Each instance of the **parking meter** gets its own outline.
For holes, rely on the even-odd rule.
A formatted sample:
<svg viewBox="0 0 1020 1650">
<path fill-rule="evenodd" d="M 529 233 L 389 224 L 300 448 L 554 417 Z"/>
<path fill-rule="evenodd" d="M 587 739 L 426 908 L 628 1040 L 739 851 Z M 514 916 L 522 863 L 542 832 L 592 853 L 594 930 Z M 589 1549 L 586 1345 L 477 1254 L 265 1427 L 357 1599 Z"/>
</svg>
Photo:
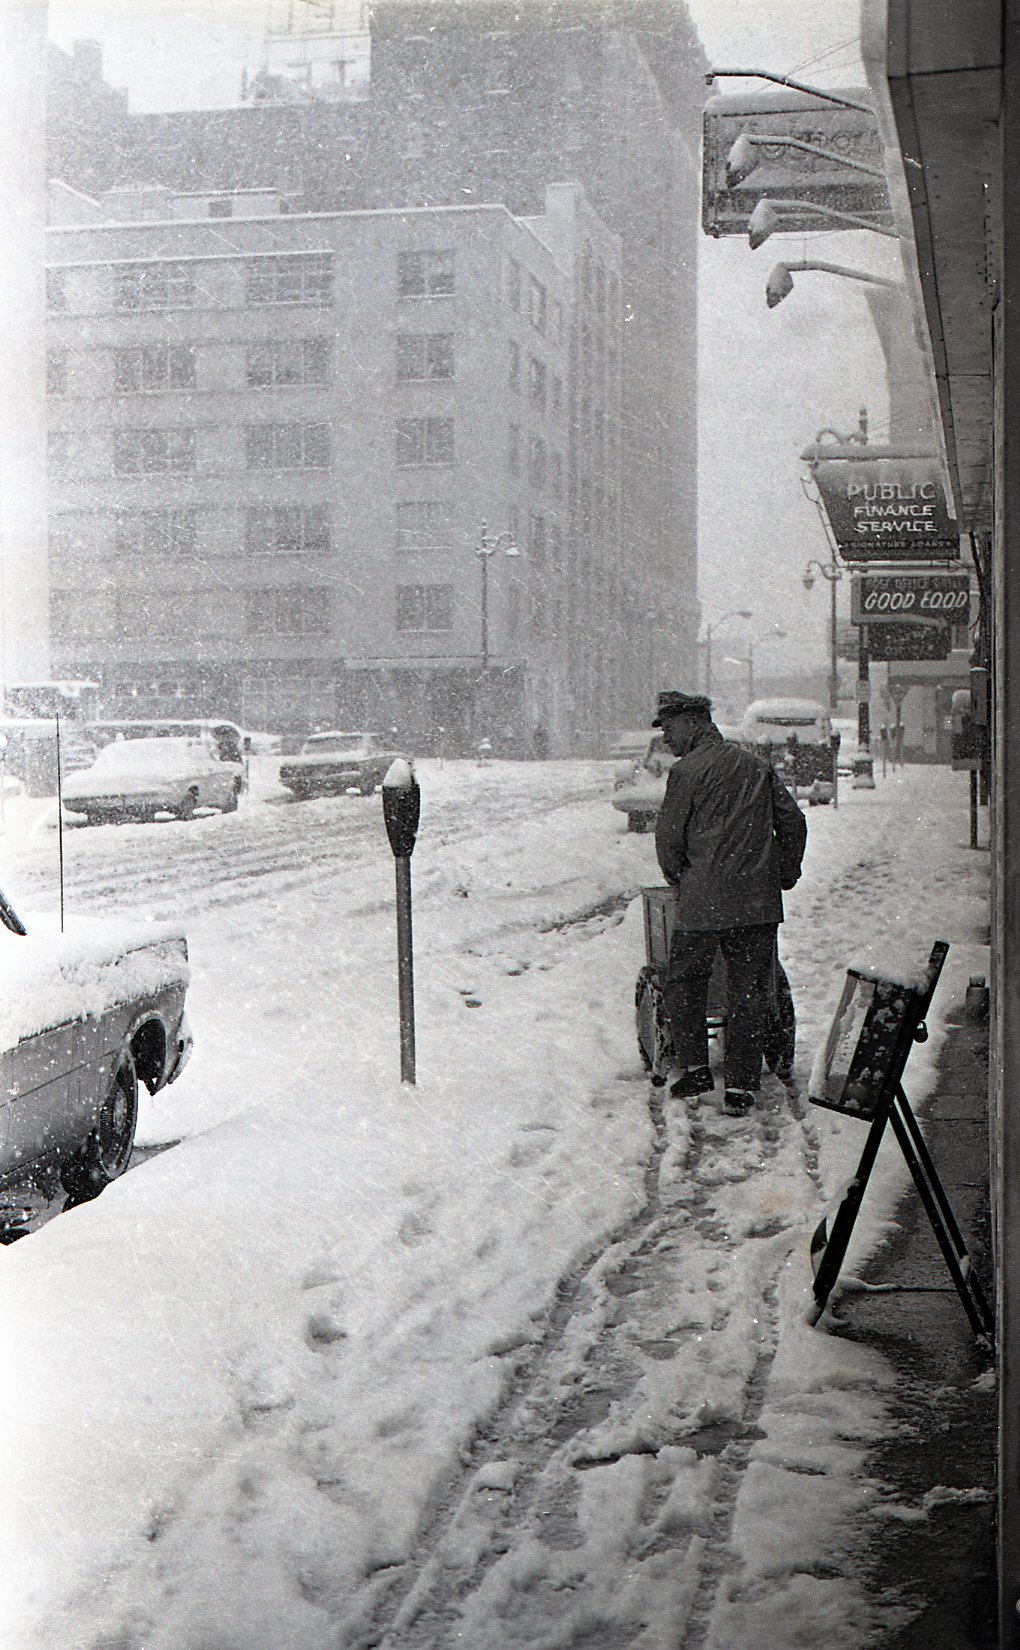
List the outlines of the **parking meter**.
<svg viewBox="0 0 1020 1650">
<path fill-rule="evenodd" d="M 391 765 L 382 782 L 382 794 L 384 822 L 395 861 L 396 885 L 396 913 L 400 1031 L 401 1080 L 415 1084 L 415 1046 L 410 858 L 414 848 L 420 816 L 420 789 L 409 762 L 398 757 Z"/>
<path fill-rule="evenodd" d="M 409 763 L 398 758 L 391 765 L 382 782 L 382 795 L 384 820 L 393 855 L 399 857 L 409 857 L 414 850 L 420 817 L 420 788 Z"/>
</svg>

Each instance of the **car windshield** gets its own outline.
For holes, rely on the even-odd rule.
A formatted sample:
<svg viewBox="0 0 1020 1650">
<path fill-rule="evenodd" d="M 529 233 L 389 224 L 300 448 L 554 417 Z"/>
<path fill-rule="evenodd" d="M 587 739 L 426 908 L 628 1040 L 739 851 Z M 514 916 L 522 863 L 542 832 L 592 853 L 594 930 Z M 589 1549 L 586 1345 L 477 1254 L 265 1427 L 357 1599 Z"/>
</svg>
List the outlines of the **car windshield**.
<svg viewBox="0 0 1020 1650">
<path fill-rule="evenodd" d="M 169 738 L 148 738 L 133 740 L 119 740 L 107 746 L 99 753 L 93 766 L 93 771 L 106 774 L 133 773 L 144 771 L 163 773 L 194 767 L 208 759 L 207 751 L 200 741 L 184 740 Z"/>
<path fill-rule="evenodd" d="M 312 736 L 305 742 L 304 751 L 308 754 L 357 754 L 363 752 L 366 746 L 366 739 L 364 735 L 355 733 L 337 733 Z"/>
</svg>

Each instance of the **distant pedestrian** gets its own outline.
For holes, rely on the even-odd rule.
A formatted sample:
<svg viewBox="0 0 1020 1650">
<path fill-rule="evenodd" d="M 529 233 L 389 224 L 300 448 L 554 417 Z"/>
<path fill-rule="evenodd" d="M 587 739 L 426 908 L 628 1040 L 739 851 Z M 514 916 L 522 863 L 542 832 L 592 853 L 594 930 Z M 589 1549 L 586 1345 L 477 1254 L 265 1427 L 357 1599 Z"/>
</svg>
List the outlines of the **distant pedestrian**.
<svg viewBox="0 0 1020 1650">
<path fill-rule="evenodd" d="M 549 742 L 548 732 L 544 724 L 539 723 L 535 726 L 532 737 L 533 755 L 536 760 L 543 760 L 548 756 Z"/>
<path fill-rule="evenodd" d="M 707 1000 L 715 954 L 721 950 L 727 969 L 724 1107 L 733 1116 L 751 1110 L 761 1077 L 770 981 L 778 926 L 784 916 L 781 890 L 792 888 L 799 879 L 807 832 L 804 814 L 769 764 L 724 738 L 712 720 L 709 698 L 669 690 L 660 694 L 653 726 L 661 727 L 668 750 L 677 758 L 670 771 L 656 830 L 656 853 L 664 878 L 677 888 L 676 919 L 663 989 L 680 1074 L 670 1092 L 689 1098 L 715 1088 L 708 1061 Z"/>
</svg>

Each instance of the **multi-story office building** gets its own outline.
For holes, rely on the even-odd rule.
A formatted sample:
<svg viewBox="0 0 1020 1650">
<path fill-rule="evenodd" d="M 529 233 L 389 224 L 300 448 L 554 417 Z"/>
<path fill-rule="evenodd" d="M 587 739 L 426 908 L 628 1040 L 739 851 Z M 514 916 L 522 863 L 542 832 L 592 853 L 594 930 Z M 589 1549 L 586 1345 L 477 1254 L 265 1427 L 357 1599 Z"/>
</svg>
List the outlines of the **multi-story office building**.
<svg viewBox="0 0 1020 1650">
<path fill-rule="evenodd" d="M 573 704 L 594 696 L 614 638 L 604 609 L 619 537 L 620 249 L 574 184 L 549 188 L 543 215 L 519 220 L 501 206 L 303 214 L 290 212 L 274 190 L 180 196 L 166 189 L 121 190 L 96 200 L 57 186 L 49 239 L 48 302 L 53 670 L 103 683 L 106 714 L 217 713 L 272 727 L 348 724 L 394 727 L 420 745 L 464 747 L 484 736 L 502 749 L 524 751 L 539 726 L 562 749 L 574 738 Z M 578 487 L 590 550 L 583 590 L 569 555 L 565 530 L 570 486 Z M 484 522 L 496 550 L 479 556 Z"/>
<path fill-rule="evenodd" d="M 283 224 L 359 214 L 490 208 L 546 246 L 564 281 L 564 329 L 559 372 L 547 364 L 545 421 L 564 420 L 555 442 L 533 423 L 527 334 L 517 337 L 523 397 L 502 371 L 503 336 L 497 328 L 482 346 L 493 397 L 521 407 L 517 460 L 504 499 L 463 501 L 456 529 L 460 562 L 469 561 L 484 518 L 496 532 L 513 529 L 532 569 L 546 557 L 563 567 L 563 591 L 534 589 L 536 646 L 521 618 L 519 663 L 527 673 L 527 714 L 563 744 L 582 749 L 611 727 L 643 718 L 656 685 L 696 682 L 696 295 L 702 54 L 681 0 L 559 0 L 515 8 L 497 0 L 383 0 L 372 13 L 367 87 L 360 36 L 357 85 L 327 65 L 354 61 L 342 42 L 358 22 L 354 6 L 332 7 L 329 30 L 302 31 L 291 49 L 279 19 L 247 108 L 122 117 L 114 142 L 108 128 L 117 108 L 96 94 L 64 97 L 52 112 L 52 174 L 92 194 L 98 184 L 163 185 L 195 203 L 217 196 L 216 212 L 246 210 L 238 184 L 277 190 L 289 212 L 275 220 L 273 237 L 297 233 Z M 580 187 L 599 231 L 568 246 L 546 204 L 564 180 Z M 500 578 L 524 597 L 498 553 L 490 560 L 494 626 L 500 624 Z M 397 672 L 414 657 L 404 636 L 391 654 L 378 654 L 379 668 Z M 544 463 L 551 508 L 535 511 L 528 493 Z M 456 389 L 432 376 L 418 398 L 460 397 L 460 362 Z M 435 716 L 451 694 L 438 651 L 434 668 Z M 470 324 L 485 333 L 499 312 L 479 305 Z M 338 429 L 332 437 L 346 453 L 352 432 Z M 537 552 L 530 548 L 532 515 L 539 519 Z M 475 267 L 464 242 L 459 263 Z M 563 400 L 552 410 L 553 379 Z M 552 494 L 558 459 L 561 493 Z M 460 483 L 471 473 L 456 459 Z"/>
</svg>

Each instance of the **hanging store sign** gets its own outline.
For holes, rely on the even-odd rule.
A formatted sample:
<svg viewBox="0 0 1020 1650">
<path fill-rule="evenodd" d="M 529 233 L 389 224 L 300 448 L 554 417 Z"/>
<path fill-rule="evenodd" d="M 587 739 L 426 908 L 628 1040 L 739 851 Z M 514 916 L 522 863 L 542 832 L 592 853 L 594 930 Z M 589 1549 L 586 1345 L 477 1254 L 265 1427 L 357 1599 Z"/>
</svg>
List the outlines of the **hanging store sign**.
<svg viewBox="0 0 1020 1650">
<path fill-rule="evenodd" d="M 899 624 L 906 619 L 928 623 L 961 625 L 969 623 L 971 598 L 970 575 L 964 571 L 926 570 L 922 572 L 901 573 L 873 572 L 853 574 L 851 582 L 851 623 L 855 625 Z"/>
<path fill-rule="evenodd" d="M 747 233 L 750 214 L 761 199 L 767 198 L 860 214 L 883 226 L 892 223 L 886 180 L 785 142 L 785 138 L 870 167 L 883 167 L 883 148 L 876 120 L 868 110 L 821 104 L 817 98 L 789 90 L 778 93 L 715 95 L 706 105 L 703 118 L 703 230 L 713 236 Z M 754 170 L 732 188 L 727 183 L 726 167 L 735 143 L 741 136 L 766 141 L 756 142 L 757 160 Z M 831 230 L 832 222 L 800 205 L 782 206 L 782 228 L 800 234 Z M 855 91 L 845 94 L 854 101 L 867 102 L 868 92 Z"/>
<path fill-rule="evenodd" d="M 935 458 L 902 450 L 830 443 L 810 447 L 801 455 L 809 464 L 840 554 L 847 563 L 891 562 L 959 559 L 959 529 L 949 513 Z"/>
<path fill-rule="evenodd" d="M 924 623 L 915 621 L 899 624 L 885 623 L 867 627 L 869 659 L 878 662 L 932 660 L 947 660 L 952 650 L 953 632 L 949 625 L 938 622 Z"/>
</svg>

